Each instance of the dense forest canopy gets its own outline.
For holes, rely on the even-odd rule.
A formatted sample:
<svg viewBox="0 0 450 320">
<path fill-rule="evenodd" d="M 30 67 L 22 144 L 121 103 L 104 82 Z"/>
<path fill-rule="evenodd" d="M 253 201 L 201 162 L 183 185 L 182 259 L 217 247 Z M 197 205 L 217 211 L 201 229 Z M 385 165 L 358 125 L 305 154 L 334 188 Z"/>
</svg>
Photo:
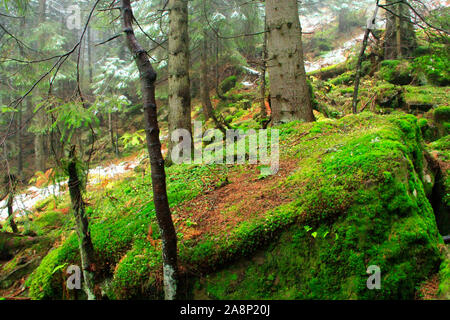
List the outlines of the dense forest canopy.
<svg viewBox="0 0 450 320">
<path fill-rule="evenodd" d="M 449 139 L 449 5 L 447 1 L 335 0 L 154 0 L 0 0 L 0 294 L 6 298 L 59 299 L 201 298 L 226 299 L 374 299 L 450 298 L 450 267 L 446 244 L 450 230 Z M 56 283 L 71 270 L 78 270 L 82 291 Z M 381 269 L 382 287 L 366 285 L 367 271 Z M 240 257 L 247 262 L 235 266 Z"/>
</svg>

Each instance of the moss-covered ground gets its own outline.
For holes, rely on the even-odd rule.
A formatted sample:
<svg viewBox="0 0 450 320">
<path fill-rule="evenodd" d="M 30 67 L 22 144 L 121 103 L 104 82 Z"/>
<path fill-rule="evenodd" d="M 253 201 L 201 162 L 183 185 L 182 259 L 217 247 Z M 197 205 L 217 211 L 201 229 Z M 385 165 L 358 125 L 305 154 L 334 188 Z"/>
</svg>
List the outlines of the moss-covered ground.
<svg viewBox="0 0 450 320">
<path fill-rule="evenodd" d="M 439 270 L 442 258 L 440 248 L 442 240 L 438 233 L 431 205 L 426 198 L 422 181 L 423 155 L 422 138 L 416 117 L 399 113 L 386 116 L 363 113 L 338 120 L 325 120 L 310 124 L 295 122 L 279 127 L 281 147 L 281 172 L 278 177 L 261 178 L 250 166 L 237 167 L 180 165 L 168 168 L 168 194 L 178 232 L 180 264 L 185 278 L 185 297 L 236 298 L 328 298 L 332 299 L 355 298 L 413 298 L 417 284 Z M 150 189 L 150 177 L 142 170 L 123 179 L 87 189 L 87 197 L 93 242 L 99 261 L 98 281 L 108 298 L 161 298 L 161 246 Z M 64 286 L 64 273 L 67 265 L 79 263 L 77 236 L 72 230 L 73 222 L 67 212 L 67 200 L 42 204 L 38 220 L 43 231 L 52 224 L 65 231 L 53 236 L 59 240 L 26 282 L 33 299 L 53 299 L 74 297 Z M 273 179 L 265 194 L 276 193 L 283 199 L 245 216 L 238 202 L 223 211 L 208 210 L 199 215 L 194 203 L 200 194 L 216 195 L 225 188 L 222 177 L 227 176 L 229 185 L 242 183 L 244 173 L 245 179 L 258 183 Z M 370 291 L 366 286 L 368 265 L 378 265 L 382 271 L 382 290 Z M 226 215 L 233 227 L 229 229 L 201 223 L 215 214 Z M 242 189 L 241 202 L 258 203 L 256 198 Z M 236 267 L 233 263 L 242 258 L 248 260 L 244 267 Z M 189 206 L 190 218 L 176 210 Z"/>
</svg>

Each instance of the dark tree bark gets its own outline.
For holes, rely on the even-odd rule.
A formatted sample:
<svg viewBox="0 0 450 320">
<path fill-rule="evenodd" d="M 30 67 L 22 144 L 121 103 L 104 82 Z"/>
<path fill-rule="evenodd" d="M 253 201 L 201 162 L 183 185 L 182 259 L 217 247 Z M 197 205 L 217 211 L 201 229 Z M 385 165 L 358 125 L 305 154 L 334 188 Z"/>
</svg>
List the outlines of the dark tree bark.
<svg viewBox="0 0 450 320">
<path fill-rule="evenodd" d="M 8 212 L 8 220 L 11 228 L 14 233 L 18 233 L 18 229 L 14 219 L 13 212 L 13 201 L 14 197 L 12 193 L 11 192 L 8 196 L 7 204 Z"/>
<path fill-rule="evenodd" d="M 81 192 L 82 188 L 77 169 L 77 160 L 75 152 L 76 152 L 75 146 L 73 146 L 69 156 L 69 162 L 67 168 L 69 179 L 68 184 L 72 207 L 72 210 L 75 218 L 77 233 L 79 241 L 79 246 L 84 282 L 84 289 L 88 297 L 88 300 L 95 300 L 94 287 L 94 272 L 93 268 L 95 261 L 95 257 L 94 250 L 89 229 L 89 224 L 85 208 L 85 204 L 83 200 Z"/>
<path fill-rule="evenodd" d="M 23 107 L 21 102 L 18 106 L 17 125 L 17 129 L 16 144 L 18 152 L 17 157 L 17 167 L 18 179 L 20 180 L 22 179 L 23 163 L 23 158 L 22 137 L 22 127 Z"/>
<path fill-rule="evenodd" d="M 7 198 L 6 203 L 6 205 L 8 213 L 8 222 L 11 228 L 14 233 L 18 233 L 18 229 L 14 219 L 13 213 L 13 204 L 17 181 L 15 176 L 11 174 L 7 174 L 4 178 L 3 184 L 5 193 L 3 196 L 0 196 L 0 201 L 4 199 L 5 198 Z"/>
<path fill-rule="evenodd" d="M 267 112 L 265 103 L 266 95 L 266 78 L 265 80 L 266 74 L 267 52 L 267 31 L 266 33 L 265 31 L 264 36 L 262 54 L 262 59 L 260 79 L 260 84 L 261 106 L 261 112 L 260 114 L 262 118 L 267 118 Z M 265 16 L 264 21 L 264 30 L 266 31 L 267 29 L 267 20 Z"/>
<path fill-rule="evenodd" d="M 130 0 L 122 0 L 122 22 L 126 38 L 127 45 L 134 58 L 140 74 L 141 86 L 145 113 L 147 146 L 150 158 L 153 195 L 157 219 L 161 234 L 162 241 L 163 269 L 165 298 L 169 300 L 175 299 L 177 294 L 178 276 L 177 251 L 177 238 L 168 202 L 166 186 L 166 178 L 164 166 L 164 161 L 161 150 L 161 143 L 159 139 L 159 131 L 157 116 L 157 110 L 155 98 L 155 82 L 157 76 L 149 60 L 147 53 L 138 42 L 135 36 L 132 23 L 133 19 L 133 15 Z"/>
</svg>

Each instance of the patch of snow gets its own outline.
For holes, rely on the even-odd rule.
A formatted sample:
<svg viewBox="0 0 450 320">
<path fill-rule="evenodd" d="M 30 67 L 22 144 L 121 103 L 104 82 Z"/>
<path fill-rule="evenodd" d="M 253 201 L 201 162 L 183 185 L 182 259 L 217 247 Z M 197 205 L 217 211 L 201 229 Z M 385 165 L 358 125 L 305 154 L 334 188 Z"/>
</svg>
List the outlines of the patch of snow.
<svg viewBox="0 0 450 320">
<path fill-rule="evenodd" d="M 29 187 L 24 193 L 16 195 L 13 202 L 13 209 L 17 217 L 18 216 L 22 216 L 31 211 L 34 206 L 39 202 L 51 196 L 62 196 L 65 192 L 62 187 L 68 184 L 66 180 L 57 184 L 55 184 L 42 188 L 38 188 L 34 186 Z M 139 165 L 141 159 L 139 158 L 133 159 L 135 160 L 123 162 L 117 165 L 115 163 L 105 167 L 99 166 L 89 170 L 89 184 L 98 184 L 106 179 L 110 179 L 114 177 L 125 173 L 132 170 Z M 6 206 L 6 200 L 0 201 L 0 221 L 5 220 L 8 216 L 8 212 Z"/>
<path fill-rule="evenodd" d="M 311 72 L 329 66 L 341 63 L 346 61 L 348 52 L 357 44 L 363 40 L 364 34 L 361 34 L 356 37 L 346 42 L 339 48 L 335 50 L 328 52 L 322 56 L 317 60 L 313 62 L 305 61 L 305 66 L 306 72 Z"/>
<path fill-rule="evenodd" d="M 260 75 L 261 73 L 258 71 L 249 67 L 245 66 L 243 66 L 243 69 L 247 71 L 250 74 L 256 75 Z"/>
<path fill-rule="evenodd" d="M 240 83 L 245 87 L 253 87 L 254 85 L 254 83 L 246 81 L 244 81 Z"/>
</svg>

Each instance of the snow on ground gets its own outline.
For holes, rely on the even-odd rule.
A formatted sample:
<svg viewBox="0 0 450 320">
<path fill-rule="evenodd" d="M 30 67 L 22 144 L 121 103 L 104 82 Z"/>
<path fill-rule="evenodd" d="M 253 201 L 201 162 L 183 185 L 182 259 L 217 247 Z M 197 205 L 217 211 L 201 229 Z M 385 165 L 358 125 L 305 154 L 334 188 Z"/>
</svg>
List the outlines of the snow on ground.
<svg viewBox="0 0 450 320">
<path fill-rule="evenodd" d="M 346 42 L 339 48 L 329 52 L 321 56 L 318 60 L 312 62 L 308 61 L 305 61 L 305 66 L 306 72 L 311 72 L 322 68 L 340 63 L 346 61 L 348 52 L 357 44 L 362 41 L 364 35 L 363 33 Z"/>
<path fill-rule="evenodd" d="M 322 27 L 327 25 L 336 20 L 336 16 L 332 14 L 328 8 L 322 8 L 318 11 L 313 13 L 306 16 L 300 16 L 301 25 L 302 27 L 302 31 L 306 33 L 313 32 L 321 28 Z"/>
<path fill-rule="evenodd" d="M 62 188 L 67 184 L 67 180 L 41 189 L 34 186 L 29 187 L 26 192 L 18 195 L 14 198 L 13 207 L 16 216 L 24 215 L 32 210 L 33 207 L 40 201 L 52 196 L 60 196 L 65 193 L 66 188 Z M 138 157 L 132 160 L 106 166 L 99 166 L 89 170 L 89 184 L 92 185 L 102 183 L 102 181 L 121 175 L 132 170 L 139 165 L 141 159 Z M 0 221 L 7 219 L 8 214 L 6 206 L 6 200 L 0 201 Z"/>
</svg>

